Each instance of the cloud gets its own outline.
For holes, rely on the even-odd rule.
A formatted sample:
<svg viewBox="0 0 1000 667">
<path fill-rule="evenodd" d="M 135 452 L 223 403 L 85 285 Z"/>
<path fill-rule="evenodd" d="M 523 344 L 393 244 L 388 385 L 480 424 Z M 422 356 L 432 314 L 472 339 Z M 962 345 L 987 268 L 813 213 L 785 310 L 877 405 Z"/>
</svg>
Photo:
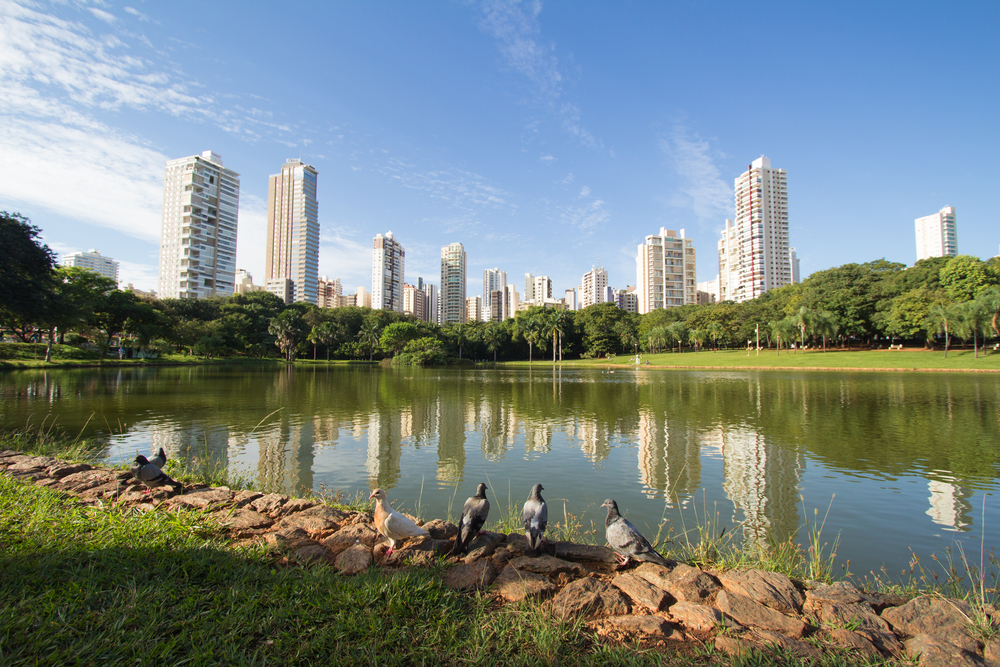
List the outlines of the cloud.
<svg viewBox="0 0 1000 667">
<path fill-rule="evenodd" d="M 540 157 L 539 156 L 539 161 L 545 164 L 550 164 L 558 159 L 551 155 L 545 155 Z"/>
<path fill-rule="evenodd" d="M 134 16 L 144 22 L 149 22 L 149 17 L 138 10 L 132 7 L 127 6 L 123 8 L 125 12 L 130 14 Z"/>
<path fill-rule="evenodd" d="M 586 197 L 590 195 L 591 190 L 588 186 L 584 186 L 581 190 L 579 194 L 580 197 Z"/>
<path fill-rule="evenodd" d="M 575 179 L 574 174 L 572 173 L 568 173 L 566 177 L 560 182 L 563 185 L 569 185 L 573 183 Z"/>
<path fill-rule="evenodd" d="M 588 204 L 580 206 L 572 206 L 564 207 L 560 213 L 561 223 L 570 225 L 583 232 L 588 236 L 593 234 L 610 219 L 610 213 L 604 208 L 605 202 L 599 199 L 595 199 Z"/>
<path fill-rule="evenodd" d="M 370 239 L 360 243 L 351 237 L 351 232 L 344 228 L 321 229 L 320 244 L 320 274 L 340 279 L 345 294 L 354 293 L 357 285 L 364 285 L 367 291 L 371 289 L 372 251 Z"/>
<path fill-rule="evenodd" d="M 512 194 L 489 183 L 481 175 L 461 170 L 443 169 L 423 171 L 414 165 L 397 158 L 390 158 L 375 169 L 403 187 L 425 192 L 432 198 L 449 204 L 458 209 L 474 215 L 485 209 L 516 208 L 516 204 L 511 202 Z"/>
<path fill-rule="evenodd" d="M 114 15 L 100 9 L 91 7 L 87 8 L 94 16 L 103 21 L 107 23 L 112 24 L 116 23 L 119 20 Z"/>
<path fill-rule="evenodd" d="M 723 180 L 711 154 L 711 146 L 708 142 L 682 125 L 675 125 L 669 138 L 661 138 L 660 145 L 674 171 L 680 178 L 680 184 L 677 195 L 670 201 L 672 206 L 691 208 L 701 221 L 711 222 L 716 227 L 720 218 L 733 217 L 733 188 Z"/>
</svg>

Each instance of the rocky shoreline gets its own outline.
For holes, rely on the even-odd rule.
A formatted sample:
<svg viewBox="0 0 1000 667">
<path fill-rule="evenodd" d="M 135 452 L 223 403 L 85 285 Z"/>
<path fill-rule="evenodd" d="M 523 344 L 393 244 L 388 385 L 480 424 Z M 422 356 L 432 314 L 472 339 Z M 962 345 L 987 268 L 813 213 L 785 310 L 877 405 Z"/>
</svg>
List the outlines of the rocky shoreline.
<svg viewBox="0 0 1000 667">
<path fill-rule="evenodd" d="M 316 500 L 188 484 L 180 495 L 161 487 L 146 495 L 128 472 L 7 451 L 0 451 L 0 471 L 13 479 L 63 492 L 88 505 L 125 507 L 140 512 L 187 509 L 204 511 L 223 527 L 235 543 L 266 541 L 289 565 L 325 563 L 347 577 L 373 568 L 429 567 L 444 558 L 453 565 L 442 572 L 443 583 L 458 591 L 483 591 L 501 604 L 530 600 L 544 601 L 558 618 L 582 617 L 596 635 L 610 639 L 639 638 L 653 641 L 706 643 L 727 654 L 779 649 L 807 660 L 818 660 L 823 652 L 848 652 L 861 659 L 882 656 L 913 660 L 922 666 L 981 665 L 1000 667 L 1000 636 L 981 644 L 971 631 L 976 612 L 967 602 L 928 595 L 908 600 L 898 596 L 861 591 L 848 582 L 793 581 L 781 574 L 759 570 L 717 572 L 679 563 L 666 567 L 648 562 L 619 568 L 613 551 L 607 547 L 561 542 L 551 542 L 545 555 L 526 558 L 524 535 L 486 532 L 475 538 L 465 558 L 448 557 L 458 527 L 440 518 L 421 524 L 432 537 L 408 540 L 387 557 L 388 541 L 375 531 L 371 513 L 338 510 Z M 1000 625 L 1000 613 L 989 607 L 980 621 Z"/>
</svg>

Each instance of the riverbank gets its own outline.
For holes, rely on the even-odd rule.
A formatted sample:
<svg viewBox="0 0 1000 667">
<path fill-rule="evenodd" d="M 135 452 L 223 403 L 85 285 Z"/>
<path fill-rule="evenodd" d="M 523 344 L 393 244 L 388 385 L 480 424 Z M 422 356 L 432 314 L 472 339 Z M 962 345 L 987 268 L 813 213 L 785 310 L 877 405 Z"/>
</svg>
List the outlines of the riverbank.
<svg viewBox="0 0 1000 667">
<path fill-rule="evenodd" d="M 863 591 L 844 581 L 832 583 L 757 569 L 726 569 L 695 559 L 665 567 L 647 563 L 618 568 L 610 548 L 573 542 L 552 542 L 546 556 L 525 559 L 523 535 L 485 531 L 462 561 L 447 556 L 457 527 L 442 519 L 424 523 L 432 538 L 409 542 L 387 557 L 385 541 L 374 530 L 367 506 L 187 483 L 181 495 L 159 488 L 146 496 L 124 470 L 0 450 L 0 543 L 5 575 L 0 582 L 0 649 L 7 660 L 29 659 L 43 664 L 177 661 L 247 664 L 561 664 L 772 664 L 803 665 L 886 664 L 920 655 L 919 664 L 977 664 L 1000 656 L 990 608 L 934 595 L 909 599 L 890 591 Z M 511 512 L 496 507 L 499 520 L 486 525 L 496 530 Z M 714 548 L 711 542 L 699 545 L 702 555 Z"/>
</svg>

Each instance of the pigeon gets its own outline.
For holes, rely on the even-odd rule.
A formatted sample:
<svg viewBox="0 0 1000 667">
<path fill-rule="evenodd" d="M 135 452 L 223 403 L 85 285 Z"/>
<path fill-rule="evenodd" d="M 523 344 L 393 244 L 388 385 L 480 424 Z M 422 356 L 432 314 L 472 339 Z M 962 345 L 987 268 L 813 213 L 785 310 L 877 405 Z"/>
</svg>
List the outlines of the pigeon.
<svg viewBox="0 0 1000 667">
<path fill-rule="evenodd" d="M 487 487 L 485 483 L 480 483 L 477 488 L 476 495 L 467 499 L 463 508 L 458 535 L 451 553 L 456 556 L 465 553 L 471 542 L 479 533 L 486 521 L 490 508 L 490 504 L 486 497 Z"/>
<path fill-rule="evenodd" d="M 143 455 L 137 455 L 131 470 L 132 475 L 137 480 L 143 483 L 146 487 L 144 493 L 149 493 L 153 488 L 165 485 L 171 486 L 176 493 L 183 489 L 183 485 L 165 474 L 160 468 L 149 461 Z"/>
<path fill-rule="evenodd" d="M 547 523 L 547 505 L 539 493 L 544 487 L 540 484 L 534 484 L 528 498 L 523 507 L 523 517 L 527 546 L 524 555 L 531 556 L 538 556 L 545 541 L 543 536 Z"/>
<path fill-rule="evenodd" d="M 609 508 L 606 523 L 606 539 L 618 557 L 621 565 L 627 564 L 630 559 L 655 563 L 669 567 L 670 563 L 654 550 L 646 538 L 625 518 L 619 514 L 617 503 L 613 499 L 608 499 L 600 506 Z"/>
<path fill-rule="evenodd" d="M 164 467 L 168 459 L 167 455 L 161 446 L 156 456 L 149 460 L 149 462 L 162 470 Z"/>
<path fill-rule="evenodd" d="M 418 526 L 410 519 L 390 507 L 386 499 L 386 492 L 381 489 L 375 489 L 368 498 L 375 499 L 374 519 L 377 531 L 390 540 L 390 549 L 385 553 L 388 557 L 395 549 L 396 541 L 409 537 L 424 536 L 429 537 L 429 533 L 424 529 Z"/>
</svg>

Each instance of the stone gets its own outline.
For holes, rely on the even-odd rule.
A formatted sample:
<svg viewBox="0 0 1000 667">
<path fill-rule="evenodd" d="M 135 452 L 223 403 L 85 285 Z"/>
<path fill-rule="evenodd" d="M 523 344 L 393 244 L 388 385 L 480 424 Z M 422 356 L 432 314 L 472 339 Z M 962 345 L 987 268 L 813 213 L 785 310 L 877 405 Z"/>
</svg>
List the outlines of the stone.
<svg viewBox="0 0 1000 667">
<path fill-rule="evenodd" d="M 307 564 L 328 563 L 332 562 L 332 556 L 325 548 L 318 544 L 314 544 L 298 548 L 295 552 L 295 559 L 299 562 Z"/>
<path fill-rule="evenodd" d="M 289 500 L 288 496 L 280 494 L 267 494 L 256 499 L 250 503 L 250 507 L 254 510 L 261 513 L 266 514 L 274 518 L 278 518 L 281 513 L 281 509 Z"/>
<path fill-rule="evenodd" d="M 290 528 L 266 533 L 265 541 L 272 546 L 284 550 L 296 550 L 302 547 L 317 544 L 301 528 Z"/>
<path fill-rule="evenodd" d="M 891 634 L 892 632 L 886 621 L 875 614 L 868 603 L 864 602 L 856 603 L 824 603 L 814 608 L 814 617 L 821 625 L 829 627 L 851 627 L 868 633 Z"/>
<path fill-rule="evenodd" d="M 720 635 L 715 638 L 714 646 L 716 650 L 731 656 L 742 656 L 750 654 L 753 650 L 759 650 L 759 646 L 753 642 L 740 638 L 727 635 Z"/>
<path fill-rule="evenodd" d="M 720 574 L 718 579 L 724 589 L 747 597 L 784 614 L 797 614 L 802 612 L 803 597 L 787 576 L 777 573 L 758 570 L 748 570 L 746 571 L 731 571 Z"/>
<path fill-rule="evenodd" d="M 464 556 L 463 561 L 464 563 L 469 564 L 473 563 L 481 559 L 490 557 L 495 552 L 497 545 L 492 542 L 488 542 L 475 549 L 470 551 Z"/>
<path fill-rule="evenodd" d="M 908 602 L 910 598 L 891 593 L 877 592 L 865 594 L 876 613 L 881 614 L 886 608 L 901 606 Z"/>
<path fill-rule="evenodd" d="M 879 651 L 872 642 L 865 637 L 859 634 L 845 628 L 831 628 L 826 631 L 826 635 L 830 642 L 839 647 L 855 651 L 864 656 L 869 657 L 876 657 L 881 655 Z"/>
<path fill-rule="evenodd" d="M 325 531 L 336 531 L 340 529 L 340 524 L 331 518 L 327 516 L 313 514 L 311 515 L 306 512 L 298 512 L 298 513 L 287 515 L 280 519 L 276 525 L 277 528 L 296 527 L 301 528 L 309 533 L 321 533 Z"/>
<path fill-rule="evenodd" d="M 381 537 L 370 525 L 359 523 L 342 528 L 334 534 L 322 540 L 322 544 L 331 551 L 335 553 L 339 553 L 351 546 L 357 544 L 361 544 L 371 549 Z"/>
<path fill-rule="evenodd" d="M 627 600 L 620 590 L 608 583 L 592 577 L 575 580 L 563 588 L 552 600 L 552 607 L 555 615 L 562 618 L 583 614 L 594 616 L 616 616 L 630 613 L 631 609 Z"/>
<path fill-rule="evenodd" d="M 983 652 L 987 667 L 1000 667 L 1000 636 L 995 637 L 985 644 Z"/>
<path fill-rule="evenodd" d="M 794 638 L 800 638 L 805 634 L 807 627 L 805 623 L 798 619 L 783 614 L 767 607 L 747 597 L 724 590 L 718 593 L 715 603 L 716 608 L 724 614 L 730 616 L 742 625 L 765 630 L 775 631 Z"/>
<path fill-rule="evenodd" d="M 277 516 L 285 516 L 311 509 L 319 505 L 318 501 L 302 498 L 291 498 L 279 508 Z"/>
<path fill-rule="evenodd" d="M 127 487 L 121 480 L 114 480 L 98 486 L 88 488 L 77 495 L 83 498 L 103 498 L 118 497 Z"/>
<path fill-rule="evenodd" d="M 232 532 L 240 536 L 265 529 L 273 525 L 273 520 L 269 517 L 249 509 L 235 509 L 229 513 L 219 516 L 217 519 L 220 524 L 227 527 Z"/>
<path fill-rule="evenodd" d="M 522 556 L 525 554 L 527 541 L 523 534 L 510 534 L 507 535 L 503 546 L 516 557 Z"/>
<path fill-rule="evenodd" d="M 505 547 L 501 548 L 498 548 L 494 554 L 490 558 L 491 561 L 498 570 L 502 569 L 509 560 L 513 559 L 514 555 L 510 550 Z"/>
<path fill-rule="evenodd" d="M 783 651 L 799 658 L 816 661 L 820 659 L 823 653 L 820 650 L 808 643 L 800 640 L 791 638 L 779 633 L 759 629 L 755 629 L 753 633 L 755 637 L 764 646 L 777 648 Z"/>
<path fill-rule="evenodd" d="M 722 588 L 715 578 L 699 569 L 681 563 L 670 569 L 657 564 L 645 562 L 633 571 L 636 575 L 667 592 L 675 599 L 679 601 L 700 602 L 705 601 Z"/>
<path fill-rule="evenodd" d="M 914 599 L 899 607 L 890 608 L 883 611 L 881 618 L 886 621 L 899 633 L 913 637 L 923 634 L 934 635 L 942 635 L 955 631 L 962 632 L 972 616 L 973 612 L 969 604 L 963 601 L 937 598 L 928 596 L 923 596 Z"/>
<path fill-rule="evenodd" d="M 232 491 L 227 488 L 220 487 L 195 490 L 174 497 L 169 504 L 172 506 L 184 506 L 196 509 L 208 509 L 211 507 L 218 507 L 229 503 L 233 497 Z"/>
<path fill-rule="evenodd" d="M 707 605 L 685 601 L 672 604 L 669 608 L 669 613 L 672 620 L 681 625 L 688 634 L 700 639 L 705 639 L 721 629 L 729 629 L 742 630 L 741 626 L 728 616 L 724 616 L 717 610 Z"/>
<path fill-rule="evenodd" d="M 616 576 L 611 583 L 625 593 L 633 603 L 640 605 L 653 612 L 661 611 L 673 603 L 673 599 L 669 594 L 640 577 L 631 573 L 624 573 Z"/>
<path fill-rule="evenodd" d="M 107 471 L 94 469 L 70 474 L 60 479 L 60 488 L 71 493 L 80 493 L 86 490 L 106 484 L 115 479 L 114 475 Z"/>
<path fill-rule="evenodd" d="M 63 463 L 58 463 L 50 466 L 46 471 L 48 476 L 57 479 L 61 479 L 69 475 L 84 471 L 93 470 L 91 465 L 84 463 L 75 464 Z"/>
<path fill-rule="evenodd" d="M 250 504 L 256 500 L 263 497 L 262 493 L 250 490 L 243 490 L 235 493 L 233 500 L 234 503 L 237 507 L 242 508 Z"/>
<path fill-rule="evenodd" d="M 53 478 L 43 477 L 44 478 L 37 479 L 34 483 L 35 486 L 45 487 L 54 485 L 58 484 L 58 480 Z"/>
<path fill-rule="evenodd" d="M 451 588 L 459 591 L 480 590 L 488 588 L 494 581 L 498 574 L 496 567 L 488 560 L 484 559 L 471 564 L 462 564 L 448 570 L 444 577 L 444 583 Z"/>
<path fill-rule="evenodd" d="M 335 565 L 343 574 L 350 575 L 354 575 L 364 571 L 371 565 L 372 559 L 372 551 L 371 547 L 364 544 L 354 544 L 346 549 L 336 557 Z"/>
<path fill-rule="evenodd" d="M 804 608 L 808 611 L 813 607 L 823 603 L 833 603 L 850 604 L 868 601 L 868 596 L 862 593 L 852 584 L 845 581 L 828 584 L 819 584 L 806 591 Z"/>
<path fill-rule="evenodd" d="M 437 556 L 433 551 L 427 550 L 408 548 L 394 550 L 391 554 L 387 554 L 388 544 L 383 544 L 377 546 L 373 551 L 373 555 L 379 558 L 381 565 L 388 567 L 415 566 L 427 566 L 433 564 L 437 560 Z"/>
<path fill-rule="evenodd" d="M 912 658 L 916 659 L 918 664 L 924 667 L 980 667 L 985 664 L 978 654 L 978 646 L 975 641 L 968 637 L 964 637 L 965 641 L 956 644 L 949 641 L 940 636 L 925 634 L 919 634 L 905 641 L 906 654 Z"/>
<path fill-rule="evenodd" d="M 679 638 L 680 633 L 665 619 L 654 615 L 625 615 L 621 616 L 611 616 L 603 619 L 602 623 L 626 633 L 661 638 Z"/>
<path fill-rule="evenodd" d="M 508 566 L 498 575 L 493 584 L 494 589 L 506 602 L 518 602 L 528 599 L 541 599 L 549 597 L 557 591 L 558 587 L 551 582 L 546 577 L 530 572 L 518 570 Z"/>
<path fill-rule="evenodd" d="M 9 465 L 7 471 L 9 475 L 20 471 L 42 471 L 51 466 L 61 464 L 62 462 L 52 457 L 39 456 L 37 457 L 24 457 L 16 461 L 13 465 Z"/>
<path fill-rule="evenodd" d="M 580 563 L 592 568 L 609 569 L 601 566 L 613 566 L 617 564 L 617 559 L 613 550 L 607 547 L 602 546 L 578 544 L 569 542 L 556 542 L 555 547 L 555 557 L 565 560 Z"/>
<path fill-rule="evenodd" d="M 448 521 L 440 519 L 436 519 L 426 522 L 422 527 L 430 534 L 432 538 L 442 540 L 452 538 L 458 534 L 458 526 Z"/>
<path fill-rule="evenodd" d="M 520 556 L 509 561 L 509 565 L 519 570 L 525 570 L 553 578 L 559 574 L 564 573 L 579 577 L 589 576 L 589 572 L 584 568 L 574 563 L 545 555 L 536 557 Z"/>
</svg>

